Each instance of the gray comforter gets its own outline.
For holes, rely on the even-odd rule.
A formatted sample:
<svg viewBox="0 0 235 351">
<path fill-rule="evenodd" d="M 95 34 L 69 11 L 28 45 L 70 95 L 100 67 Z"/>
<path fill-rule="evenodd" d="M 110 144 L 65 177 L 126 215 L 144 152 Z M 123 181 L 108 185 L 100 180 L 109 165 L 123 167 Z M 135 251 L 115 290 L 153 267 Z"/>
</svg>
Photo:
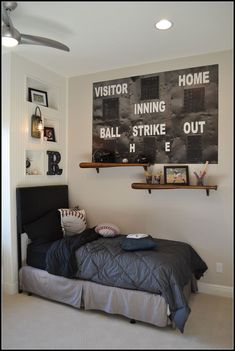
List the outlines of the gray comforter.
<svg viewBox="0 0 235 351">
<path fill-rule="evenodd" d="M 66 237 L 55 242 L 51 247 L 47 254 L 47 266 L 46 270 L 51 274 L 60 275 L 70 278 L 76 278 L 88 280 L 102 284 L 123 288 L 139 290 L 162 295 L 168 304 L 171 312 L 170 318 L 174 321 L 179 330 L 183 332 L 185 323 L 191 310 L 183 293 L 183 288 L 191 279 L 193 273 L 198 280 L 207 269 L 206 264 L 189 244 L 181 242 L 159 239 L 153 239 L 157 245 L 155 249 L 135 251 L 130 252 L 123 250 L 121 245 L 126 235 L 120 235 L 113 238 L 103 238 L 92 229 L 88 229 L 82 233 L 71 237 Z"/>
<path fill-rule="evenodd" d="M 125 236 L 121 235 L 113 238 L 103 238 L 91 242 L 79 248 L 75 253 L 78 269 L 76 275 L 77 278 L 89 280 L 102 284 L 124 288 L 140 290 L 162 295 L 169 305 L 172 319 L 181 332 L 183 332 L 185 323 L 190 312 L 190 309 L 183 293 L 183 287 L 190 281 L 193 273 L 198 280 L 207 269 L 206 265 L 191 246 L 186 243 L 168 240 L 156 239 L 157 245 L 156 249 L 130 252 L 124 251 L 121 247 L 121 243 Z"/>
</svg>

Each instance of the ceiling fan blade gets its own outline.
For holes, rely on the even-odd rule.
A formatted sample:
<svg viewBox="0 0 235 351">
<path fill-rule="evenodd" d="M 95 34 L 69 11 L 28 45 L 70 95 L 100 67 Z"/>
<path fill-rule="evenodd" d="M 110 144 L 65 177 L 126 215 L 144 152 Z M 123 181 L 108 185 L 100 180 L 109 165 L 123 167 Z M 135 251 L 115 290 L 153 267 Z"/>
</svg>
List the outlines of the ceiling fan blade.
<svg viewBox="0 0 235 351">
<path fill-rule="evenodd" d="M 21 34 L 20 44 L 39 45 L 46 46 L 62 50 L 66 51 L 70 51 L 69 47 L 57 41 L 42 37 L 38 36 L 29 35 L 25 34 Z"/>
</svg>

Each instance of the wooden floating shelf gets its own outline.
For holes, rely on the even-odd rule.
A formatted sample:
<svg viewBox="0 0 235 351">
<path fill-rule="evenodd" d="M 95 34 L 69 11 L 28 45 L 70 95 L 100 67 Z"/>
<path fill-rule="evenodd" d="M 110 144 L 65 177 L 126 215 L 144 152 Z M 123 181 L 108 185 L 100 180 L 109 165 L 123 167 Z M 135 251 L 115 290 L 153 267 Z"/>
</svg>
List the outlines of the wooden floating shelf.
<svg viewBox="0 0 235 351">
<path fill-rule="evenodd" d="M 131 187 L 134 189 L 147 190 L 151 193 L 151 190 L 162 190 L 167 189 L 171 190 L 175 189 L 192 190 L 198 190 L 203 189 L 201 190 L 206 190 L 207 196 L 209 196 L 209 190 L 217 190 L 217 185 L 206 185 L 202 186 L 194 185 L 180 185 L 158 184 L 138 183 L 132 183 Z"/>
<path fill-rule="evenodd" d="M 99 173 L 99 168 L 117 167 L 137 167 L 141 166 L 144 167 L 145 170 L 147 170 L 148 164 L 142 163 L 110 163 L 92 162 L 82 162 L 79 164 L 80 168 L 96 168 L 97 173 Z"/>
</svg>

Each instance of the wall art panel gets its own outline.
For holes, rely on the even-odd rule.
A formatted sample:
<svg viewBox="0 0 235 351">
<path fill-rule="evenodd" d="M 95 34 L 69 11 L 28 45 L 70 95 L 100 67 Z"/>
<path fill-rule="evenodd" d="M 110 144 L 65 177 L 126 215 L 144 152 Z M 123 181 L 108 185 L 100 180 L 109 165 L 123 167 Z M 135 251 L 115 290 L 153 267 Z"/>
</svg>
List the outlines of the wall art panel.
<svg viewBox="0 0 235 351">
<path fill-rule="evenodd" d="M 147 159 L 151 163 L 176 163 L 203 163 L 207 161 L 211 163 L 218 163 L 218 64 L 206 66 L 197 67 L 119 79 L 93 83 L 93 134 L 92 153 L 94 162 L 101 152 L 109 154 L 113 162 L 119 162 L 140 163 Z"/>
</svg>

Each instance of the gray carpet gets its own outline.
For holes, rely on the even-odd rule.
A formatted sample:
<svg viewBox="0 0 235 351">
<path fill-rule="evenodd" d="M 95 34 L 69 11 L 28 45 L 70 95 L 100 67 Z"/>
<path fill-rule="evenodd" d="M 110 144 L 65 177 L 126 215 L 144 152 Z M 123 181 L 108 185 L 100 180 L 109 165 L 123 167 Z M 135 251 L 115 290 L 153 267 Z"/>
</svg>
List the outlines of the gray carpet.
<svg viewBox="0 0 235 351">
<path fill-rule="evenodd" d="M 184 334 L 170 328 L 158 328 L 149 324 L 142 323 L 130 324 L 128 319 L 121 316 L 111 315 L 96 311 L 84 311 L 35 296 L 28 296 L 24 294 L 12 295 L 3 295 L 2 324 L 2 349 L 103 349 L 209 349 L 233 349 L 233 306 L 232 299 L 219 297 L 200 293 L 191 295 L 190 304 L 192 311 L 187 322 Z"/>
</svg>

